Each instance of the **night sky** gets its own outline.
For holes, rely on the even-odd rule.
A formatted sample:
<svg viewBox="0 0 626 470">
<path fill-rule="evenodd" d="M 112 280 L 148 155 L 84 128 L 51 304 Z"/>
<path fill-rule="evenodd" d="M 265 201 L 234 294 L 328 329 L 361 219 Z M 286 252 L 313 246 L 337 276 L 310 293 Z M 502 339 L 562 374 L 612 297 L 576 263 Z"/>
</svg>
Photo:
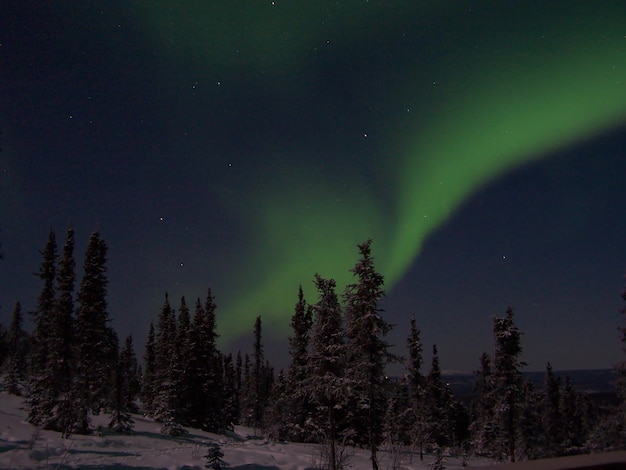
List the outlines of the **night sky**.
<svg viewBox="0 0 626 470">
<path fill-rule="evenodd" d="M 404 355 L 410 315 L 415 314 L 427 352 L 437 342 L 443 370 L 476 370 L 480 353 L 492 351 L 491 317 L 513 305 L 529 370 L 541 370 L 549 360 L 555 369 L 605 368 L 622 359 L 617 333 L 626 265 L 626 3 L 622 1 L 281 1 L 106 1 L 30 2 L 5 0 L 0 8 L 0 239 L 5 260 L 0 262 L 0 321 L 6 326 L 15 300 L 32 311 L 42 285 L 35 275 L 50 228 L 62 246 L 68 226 L 75 228 L 78 276 L 89 234 L 98 229 L 108 245 L 109 311 L 119 335 L 134 334 L 141 355 L 149 322 L 156 319 L 166 290 L 175 307 L 183 294 L 191 305 L 211 287 L 218 305 L 217 318 L 222 350 L 251 349 L 254 318 L 263 315 L 266 355 L 278 367 L 286 366 L 286 339 L 300 283 L 310 304 L 317 300 L 312 278 L 316 271 L 344 286 L 358 257 L 356 244 L 372 237 L 376 267 L 386 276 L 385 317 L 396 326 L 388 340 Z"/>
</svg>

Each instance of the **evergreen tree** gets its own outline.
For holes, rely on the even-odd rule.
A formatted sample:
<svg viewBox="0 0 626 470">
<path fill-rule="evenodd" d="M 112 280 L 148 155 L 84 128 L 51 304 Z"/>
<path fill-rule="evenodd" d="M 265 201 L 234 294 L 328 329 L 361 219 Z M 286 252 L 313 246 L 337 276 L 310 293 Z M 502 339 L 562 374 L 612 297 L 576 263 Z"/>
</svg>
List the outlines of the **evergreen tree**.
<svg viewBox="0 0 626 470">
<path fill-rule="evenodd" d="M 157 421 L 162 423 L 161 432 L 170 435 L 180 435 L 186 433 L 180 422 L 180 417 L 177 412 L 179 401 L 179 394 L 180 364 L 176 339 L 176 319 L 169 302 L 167 293 L 161 310 L 157 326 L 156 349 L 155 386 L 156 394 L 153 404 L 153 416 Z"/>
<path fill-rule="evenodd" d="M 554 375 L 551 364 L 548 362 L 546 368 L 546 375 L 544 393 L 542 407 L 542 415 L 543 429 L 546 437 L 545 450 L 546 456 L 555 456 L 561 453 L 560 447 L 563 440 L 563 426 L 561 412 L 561 382 L 559 378 Z"/>
<path fill-rule="evenodd" d="M 7 361 L 9 347 L 8 346 L 8 333 L 5 327 L 0 322 L 0 366 L 4 366 L 6 359 Z"/>
<path fill-rule="evenodd" d="M 192 409 L 194 400 L 202 399 L 194 394 L 194 382 L 197 364 L 195 354 L 195 340 L 192 328 L 189 307 L 188 309 L 184 295 L 180 302 L 176 331 L 176 347 L 178 352 L 180 375 L 179 379 L 177 412 L 181 420 L 181 423 L 185 425 L 191 425 L 194 418 Z"/>
<path fill-rule="evenodd" d="M 495 372 L 495 383 L 498 399 L 496 406 L 496 415 L 501 425 L 502 433 L 498 437 L 504 444 L 505 455 L 500 455 L 503 460 L 506 454 L 512 463 L 516 461 L 516 448 L 520 411 L 523 405 L 524 382 L 521 370 L 525 365 L 519 358 L 522 352 L 521 339 L 522 333 L 514 323 L 513 318 L 513 309 L 509 307 L 504 318 L 496 315 L 492 318 L 494 323 L 495 354 L 494 358 Z"/>
<path fill-rule="evenodd" d="M 232 354 L 229 354 L 223 358 L 224 379 L 223 381 L 224 387 L 223 391 L 224 411 L 224 421 L 227 429 L 229 428 L 234 424 L 238 422 L 239 410 L 239 399 L 237 387 L 237 381 L 235 368 L 233 364 Z"/>
<path fill-rule="evenodd" d="M 223 459 L 224 455 L 218 443 L 213 443 L 208 446 L 207 452 L 205 455 L 206 460 L 205 464 L 205 468 L 209 469 L 218 470 L 222 469 L 225 465 Z"/>
<path fill-rule="evenodd" d="M 207 431 L 218 432 L 229 427 L 231 423 L 226 423 L 223 411 L 223 373 L 222 356 L 216 345 L 217 340 L 216 305 L 210 288 L 203 308 L 199 300 L 197 301 L 193 324 L 193 334 L 194 352 L 193 356 L 196 380 L 194 387 L 195 401 L 193 406 L 196 425 Z"/>
<path fill-rule="evenodd" d="M 206 327 L 206 313 L 202 301 L 197 297 L 195 304 L 195 309 L 190 334 L 192 351 L 187 365 L 190 374 L 189 381 L 190 379 L 189 387 L 192 395 L 189 404 L 189 425 L 197 428 L 201 428 L 206 419 L 207 410 L 204 393 L 204 387 L 208 380 L 208 374 L 207 361 L 209 361 L 202 340 L 204 330 Z"/>
<path fill-rule="evenodd" d="M 254 422 L 254 406 L 255 402 L 254 389 L 254 383 L 251 372 L 250 356 L 246 353 L 244 357 L 241 376 L 240 399 L 240 421 L 244 426 L 252 427 Z"/>
<path fill-rule="evenodd" d="M 424 415 L 424 393 L 425 381 L 421 369 L 423 362 L 422 353 L 423 347 L 420 338 L 421 331 L 417 328 L 414 315 L 412 315 L 410 322 L 410 332 L 407 341 L 407 346 L 409 351 L 408 374 L 408 384 L 409 390 L 411 411 L 413 415 L 414 429 L 414 439 L 419 448 L 420 454 L 420 460 L 423 460 L 424 428 L 425 430 Z"/>
<path fill-rule="evenodd" d="M 150 322 L 149 330 L 145 349 L 144 360 L 144 370 L 142 378 L 141 391 L 141 396 L 146 415 L 152 415 L 154 410 L 153 405 L 154 397 L 157 392 L 155 385 L 156 375 L 156 343 L 154 326 L 152 322 Z"/>
<path fill-rule="evenodd" d="M 309 343 L 313 318 L 311 308 L 307 306 L 301 285 L 298 291 L 298 298 L 291 321 L 293 334 L 289 339 L 289 354 L 291 359 L 288 371 L 287 388 L 290 392 L 286 397 L 285 412 L 287 416 L 285 422 L 284 438 L 293 441 L 307 441 L 306 423 L 312 414 L 312 406 L 310 401 L 304 394 L 300 393 L 300 384 L 305 380 L 307 372 L 307 364 Z"/>
<path fill-rule="evenodd" d="M 496 438 L 501 434 L 499 424 L 496 419 L 496 409 L 497 391 L 495 388 L 495 381 L 491 358 L 487 353 L 483 353 L 480 358 L 480 369 L 475 372 L 475 376 L 474 391 L 479 398 L 475 406 L 473 420 L 470 426 L 470 430 L 472 434 L 472 446 L 476 454 L 480 456 L 493 456 L 494 452 L 500 455 L 500 449 L 495 449 L 495 445 L 501 442 Z"/>
<path fill-rule="evenodd" d="M 5 368 L 8 393 L 20 396 L 22 391 L 21 384 L 26 376 L 27 333 L 22 329 L 23 317 L 20 303 L 16 302 L 7 334 L 8 356 Z"/>
<path fill-rule="evenodd" d="M 217 347 L 217 340 L 219 336 L 217 329 L 216 308 L 215 299 L 209 287 L 205 303 L 206 317 L 206 325 L 204 334 L 207 354 L 211 357 L 212 368 L 208 377 L 208 381 L 205 386 L 205 395 L 209 408 L 207 414 L 208 418 L 203 428 L 208 431 L 217 432 L 222 432 L 226 429 L 232 429 L 231 424 L 226 421 L 223 412 L 223 405 L 224 401 L 223 390 L 223 379 L 224 375 L 222 354 Z"/>
<path fill-rule="evenodd" d="M 424 408 L 425 422 L 425 433 L 430 447 L 434 453 L 435 459 L 432 467 L 436 470 L 443 470 L 443 457 L 445 448 L 450 445 L 452 434 L 452 402 L 450 393 L 447 387 L 442 380 L 437 348 L 434 344 L 431 369 L 426 380 Z"/>
<path fill-rule="evenodd" d="M 242 394 L 243 368 L 243 362 L 241 354 L 241 350 L 238 350 L 235 363 L 235 388 L 237 400 L 237 405 L 238 413 L 236 421 L 234 421 L 234 424 L 241 424 L 240 418 L 242 415 L 242 405 L 241 398 Z"/>
<path fill-rule="evenodd" d="M 370 449 L 370 457 L 373 470 L 378 470 L 377 450 L 382 440 L 383 421 L 386 406 L 385 393 L 385 366 L 395 359 L 390 352 L 390 345 L 383 339 L 392 328 L 382 317 L 382 309 L 378 306 L 384 295 L 384 277 L 375 270 L 371 249 L 371 239 L 358 246 L 361 257 L 355 266 L 351 271 L 357 279 L 357 283 L 347 286 L 344 296 L 345 300 L 345 308 L 348 361 L 347 360 L 346 377 L 351 381 L 352 389 L 355 394 L 357 429 L 367 430 L 366 441 Z M 362 422 L 364 426 L 358 426 Z"/>
<path fill-rule="evenodd" d="M 260 428 L 263 422 L 263 416 L 266 399 L 263 392 L 264 372 L 263 368 L 264 362 L 262 339 L 262 323 L 261 318 L 259 315 L 255 321 L 253 335 L 254 333 L 254 351 L 253 355 L 254 361 L 252 371 L 252 378 L 254 389 L 254 404 L 253 427 Z"/>
<path fill-rule="evenodd" d="M 344 359 L 345 349 L 341 309 L 335 291 L 335 281 L 331 279 L 327 280 L 316 274 L 315 279 L 320 298 L 313 308 L 315 317 L 312 331 L 311 346 L 309 353 L 307 378 L 302 385 L 303 389 L 319 408 L 319 412 L 314 418 L 324 441 L 328 443 L 329 449 L 329 470 L 338 470 L 338 457 L 336 445 L 339 434 L 338 414 L 345 403 Z"/>
<path fill-rule="evenodd" d="M 50 406 L 52 410 L 52 415 L 46 424 L 46 428 L 57 430 L 69 435 L 73 423 L 74 405 L 71 390 L 74 372 L 73 368 L 74 358 L 73 348 L 74 338 L 74 300 L 75 274 L 74 247 L 74 231 L 69 227 L 67 234 L 59 267 L 56 278 L 57 294 L 55 315 L 50 320 L 48 366 L 53 380 L 49 387 Z"/>
<path fill-rule="evenodd" d="M 288 395 L 287 380 L 282 370 L 281 370 L 276 381 L 273 386 L 271 391 L 272 401 L 268 404 L 265 415 L 265 430 L 268 438 L 276 440 L 284 439 L 286 434 L 288 414 L 287 411 L 288 402 L 287 397 Z"/>
<path fill-rule="evenodd" d="M 614 365 L 614 370 L 616 377 L 616 386 L 618 403 L 607 415 L 598 420 L 598 422 L 593 424 L 586 446 L 594 451 L 616 450 L 626 449 L 626 359 L 623 359 Z M 626 354 L 626 326 L 618 326 L 619 336 L 622 347 L 622 352 Z M 626 320 L 626 304 L 619 310 L 622 315 L 623 321 Z M 626 302 L 626 287 L 621 295 L 622 299 Z"/>
<path fill-rule="evenodd" d="M 626 360 L 622 360 L 616 364 L 614 368 L 617 378 L 616 386 L 619 400 L 619 404 L 617 412 L 618 416 L 617 421 L 613 425 L 615 436 L 613 447 L 620 448 L 626 448 L 626 420 Z M 626 354 L 626 326 L 624 327 L 619 327 L 620 337 L 620 341 L 622 344 L 622 351 Z M 619 310 L 625 320 L 626 318 L 626 304 Z M 621 295 L 624 302 L 626 302 L 626 287 Z"/>
<path fill-rule="evenodd" d="M 565 382 L 561 396 L 560 411 L 563 421 L 563 446 L 565 454 L 581 453 L 584 445 L 587 439 L 587 433 L 585 427 L 585 411 L 583 406 L 584 402 L 574 388 L 569 375 L 565 375 Z"/>
<path fill-rule="evenodd" d="M 545 409 L 544 396 L 536 390 L 532 382 L 526 379 L 523 386 L 523 396 L 521 402 L 519 420 L 519 460 L 526 459 L 536 459 L 546 457 L 550 455 L 549 449 L 547 445 L 547 441 L 543 416 Z"/>
<path fill-rule="evenodd" d="M 56 297 L 55 284 L 57 251 L 56 238 L 54 232 L 50 230 L 44 250 L 40 252 L 43 258 L 41 266 L 37 275 L 43 282 L 42 290 L 38 298 L 37 306 L 33 314 L 33 321 L 35 326 L 30 349 L 29 361 L 30 375 L 26 405 L 28 409 L 28 421 L 36 426 L 45 425 L 52 414 L 53 404 L 48 391 L 53 378 L 48 366 L 51 325 L 56 309 Z"/>
<path fill-rule="evenodd" d="M 384 438 L 389 452 L 411 445 L 414 439 L 413 435 L 415 420 L 410 395 L 410 390 L 407 376 L 396 382 L 392 381 L 388 384 L 388 395 L 387 406 L 385 414 L 383 429 Z"/>
<path fill-rule="evenodd" d="M 98 232 L 94 232 L 89 239 L 84 261 L 84 272 L 78 296 L 79 307 L 76 318 L 75 343 L 75 369 L 76 373 L 72 386 L 73 410 L 75 414 L 73 430 L 79 433 L 88 433 L 90 424 L 90 413 L 98 413 L 111 392 L 111 384 L 114 373 L 117 350 L 117 339 L 115 333 L 107 324 L 110 320 L 107 311 L 106 297 L 108 280 L 106 276 L 106 244 Z"/>
<path fill-rule="evenodd" d="M 114 394 L 112 402 L 112 414 L 109 427 L 119 432 L 129 434 L 133 431 L 134 422 L 130 414 L 137 412 L 137 406 L 135 400 L 139 392 L 138 367 L 133 345 L 133 339 L 131 334 L 126 339 L 123 349 L 119 352 L 119 359 L 115 373 L 115 381 Z"/>
</svg>

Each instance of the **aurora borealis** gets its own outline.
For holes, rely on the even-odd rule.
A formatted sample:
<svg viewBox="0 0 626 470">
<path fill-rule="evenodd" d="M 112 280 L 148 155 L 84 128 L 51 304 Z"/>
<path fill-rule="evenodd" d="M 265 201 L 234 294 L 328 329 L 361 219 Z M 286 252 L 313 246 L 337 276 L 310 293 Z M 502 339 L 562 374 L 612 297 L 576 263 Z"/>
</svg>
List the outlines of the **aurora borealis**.
<svg viewBox="0 0 626 470">
<path fill-rule="evenodd" d="M 583 278 L 601 270 L 583 259 L 611 259 L 602 274 L 613 293 L 626 269 L 625 195 L 617 180 L 626 160 L 623 147 L 626 120 L 626 6 L 619 2 L 434 2 L 193 2 L 168 2 L 86 2 L 40 7 L 13 1 L 3 22 L 1 79 L 8 98 L 0 109 L 3 135 L 2 184 L 1 236 L 6 259 L 0 269 L 20 274 L 1 288 L 2 319 L 13 301 L 35 299 L 39 286 L 28 276 L 38 268 L 38 253 L 51 226 L 61 236 L 69 221 L 83 240 L 97 226 L 110 246 L 110 309 L 112 318 L 141 337 L 158 311 L 163 292 L 195 298 L 211 286 L 219 304 L 219 329 L 225 342 L 249 331 L 256 316 L 261 314 L 275 338 L 286 335 L 299 283 L 310 303 L 315 301 L 311 280 L 316 271 L 345 285 L 357 255 L 355 244 L 371 236 L 377 265 L 386 278 L 389 318 L 398 325 L 397 345 L 413 312 L 427 339 L 438 342 L 445 363 L 447 344 L 489 348 L 489 317 L 511 303 L 517 309 L 538 368 L 548 359 L 563 367 L 608 366 L 609 351 L 586 363 L 567 353 L 538 354 L 547 325 L 597 315 L 596 308 L 606 309 L 590 351 L 601 347 L 619 321 L 619 296 L 590 301 L 579 288 L 571 301 L 585 311 L 555 312 L 562 290 L 549 273 L 566 283 L 569 276 L 550 272 L 558 266 Z M 478 332 L 450 314 L 449 297 L 456 297 L 484 331 Z M 450 351 L 448 368 L 471 369 L 479 354 Z M 472 279 L 455 286 L 455 275 L 467 271 Z M 576 246 L 576 258 L 561 266 L 547 252 L 564 262 Z M 615 238 L 601 244 L 595 237 L 607 231 Z M 511 225 L 493 227 L 486 215 Z M 491 247 L 507 246 L 495 259 Z M 457 338 L 470 330 L 473 338 Z M 556 191 L 548 181 L 562 183 Z M 431 285 L 441 275 L 443 284 Z"/>
</svg>

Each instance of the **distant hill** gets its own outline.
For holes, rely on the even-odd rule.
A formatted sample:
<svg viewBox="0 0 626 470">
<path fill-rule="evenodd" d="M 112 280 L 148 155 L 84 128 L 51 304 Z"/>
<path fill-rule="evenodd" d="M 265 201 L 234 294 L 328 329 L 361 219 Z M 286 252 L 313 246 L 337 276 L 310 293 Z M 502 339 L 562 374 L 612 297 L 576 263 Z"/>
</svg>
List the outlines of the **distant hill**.
<svg viewBox="0 0 626 470">
<path fill-rule="evenodd" d="M 597 394 L 610 395 L 615 394 L 615 376 L 612 369 L 593 369 L 589 370 L 574 370 L 554 371 L 555 376 L 560 377 L 564 381 L 568 374 L 572 384 L 577 391 L 592 394 Z M 454 395 L 458 397 L 469 396 L 473 395 L 473 386 L 475 377 L 473 374 L 457 373 L 452 374 L 443 374 L 443 378 L 449 385 Z M 538 389 L 542 389 L 544 385 L 546 375 L 545 371 L 534 371 L 530 372 L 525 372 L 524 376 L 531 380 L 535 384 Z"/>
</svg>

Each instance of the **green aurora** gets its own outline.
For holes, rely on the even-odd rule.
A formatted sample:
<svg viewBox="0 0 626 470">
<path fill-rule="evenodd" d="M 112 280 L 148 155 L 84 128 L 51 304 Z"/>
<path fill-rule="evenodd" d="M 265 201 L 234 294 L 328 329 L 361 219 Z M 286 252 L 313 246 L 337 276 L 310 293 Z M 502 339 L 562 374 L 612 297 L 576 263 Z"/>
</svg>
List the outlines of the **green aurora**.
<svg viewBox="0 0 626 470">
<path fill-rule="evenodd" d="M 357 259 L 357 243 L 371 236 L 378 267 L 385 276 L 388 291 L 417 259 L 426 238 L 445 223 L 472 194 L 513 169 L 548 156 L 550 153 L 623 125 L 626 120 L 626 4 L 615 2 L 575 2 L 575 7 L 561 1 L 544 8 L 542 2 L 483 2 L 471 13 L 467 2 L 395 2 L 382 8 L 363 2 L 295 2 L 222 3 L 197 1 L 171 8 L 161 2 L 135 4 L 130 11 L 140 20 L 146 37 L 167 52 L 172 63 L 197 70 L 203 76 L 238 74 L 261 88 L 276 80 L 290 83 L 286 95 L 296 98 L 306 91 L 296 78 L 315 66 L 315 52 L 329 44 L 339 56 L 385 36 L 400 37 L 403 31 L 432 31 L 435 38 L 425 51 L 417 41 L 415 53 L 394 50 L 388 53 L 402 56 L 389 72 L 388 86 L 378 86 L 386 72 L 377 69 L 351 89 L 355 101 L 364 107 L 373 100 L 382 107 L 375 135 L 365 137 L 376 143 L 373 157 L 334 151 L 336 166 L 314 156 L 325 147 L 293 150 L 296 155 L 274 155 L 275 148 L 259 149 L 270 163 L 264 176 L 241 178 L 238 188 L 246 202 L 235 209 L 235 216 L 250 238 L 249 249 L 242 252 L 232 293 L 217 293 L 220 306 L 220 333 L 227 338 L 250 329 L 255 316 L 260 315 L 275 328 L 287 328 L 299 283 L 303 285 L 310 301 L 315 301 L 309 281 L 316 272 L 336 279 L 340 287 L 351 280 L 349 270 Z M 223 199 L 232 189 L 223 188 L 219 193 Z M 391 106 L 399 102 L 411 103 L 404 106 Z"/>
</svg>

